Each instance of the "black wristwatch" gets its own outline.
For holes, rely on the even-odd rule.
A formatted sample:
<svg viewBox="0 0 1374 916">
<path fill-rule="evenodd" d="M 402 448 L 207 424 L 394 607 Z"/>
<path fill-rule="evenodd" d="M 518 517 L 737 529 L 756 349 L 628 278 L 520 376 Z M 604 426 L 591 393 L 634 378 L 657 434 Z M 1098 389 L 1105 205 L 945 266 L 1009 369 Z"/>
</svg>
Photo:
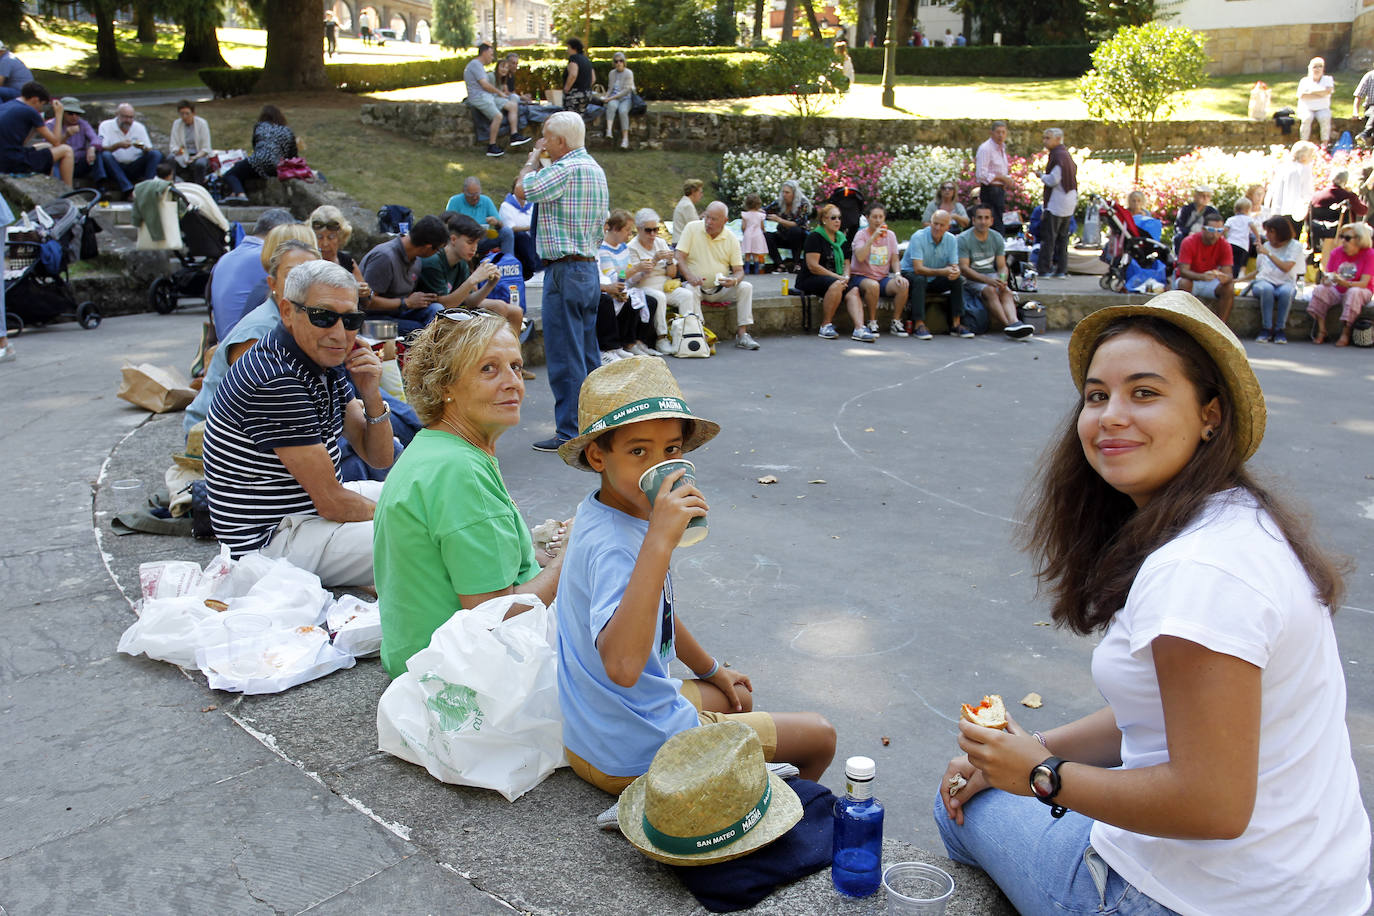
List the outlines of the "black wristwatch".
<svg viewBox="0 0 1374 916">
<path fill-rule="evenodd" d="M 1058 769 L 1065 762 L 1060 758 L 1051 756 L 1033 768 L 1029 777 L 1029 784 L 1034 796 L 1051 808 L 1052 817 L 1060 818 L 1066 813 L 1067 809 L 1053 801 L 1062 787 Z"/>
</svg>

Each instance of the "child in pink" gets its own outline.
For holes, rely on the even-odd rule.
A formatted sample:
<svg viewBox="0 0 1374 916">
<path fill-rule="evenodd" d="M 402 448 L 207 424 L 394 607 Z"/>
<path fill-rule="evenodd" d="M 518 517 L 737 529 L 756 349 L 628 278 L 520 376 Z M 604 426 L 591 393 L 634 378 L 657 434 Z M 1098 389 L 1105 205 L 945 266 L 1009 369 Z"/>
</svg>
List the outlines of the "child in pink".
<svg viewBox="0 0 1374 916">
<path fill-rule="evenodd" d="M 742 244 L 746 273 L 757 274 L 762 269 L 768 249 L 763 229 L 765 217 L 760 196 L 752 192 L 745 199 L 744 209 L 741 214 Z"/>
</svg>

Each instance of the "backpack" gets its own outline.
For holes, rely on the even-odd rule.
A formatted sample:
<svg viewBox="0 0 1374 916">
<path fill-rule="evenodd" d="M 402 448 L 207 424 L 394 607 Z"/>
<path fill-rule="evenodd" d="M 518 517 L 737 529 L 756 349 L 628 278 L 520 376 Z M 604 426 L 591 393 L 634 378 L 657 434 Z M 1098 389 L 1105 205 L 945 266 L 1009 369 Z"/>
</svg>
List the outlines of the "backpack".
<svg viewBox="0 0 1374 916">
<path fill-rule="evenodd" d="M 523 267 L 514 255 L 501 252 L 497 249 L 488 256 L 491 261 L 499 270 L 500 277 L 490 294 L 490 298 L 508 302 L 519 307 L 523 312 L 527 311 L 526 293 Z"/>
<path fill-rule="evenodd" d="M 700 317 L 689 312 L 676 318 L 670 324 L 670 343 L 674 357 L 682 358 L 709 358 L 711 354 L 709 344 L 704 333 Z"/>
<path fill-rule="evenodd" d="M 411 209 L 400 205 L 386 205 L 378 210 L 378 231 L 395 235 L 404 234 L 408 231 L 413 221 L 413 213 Z"/>
</svg>

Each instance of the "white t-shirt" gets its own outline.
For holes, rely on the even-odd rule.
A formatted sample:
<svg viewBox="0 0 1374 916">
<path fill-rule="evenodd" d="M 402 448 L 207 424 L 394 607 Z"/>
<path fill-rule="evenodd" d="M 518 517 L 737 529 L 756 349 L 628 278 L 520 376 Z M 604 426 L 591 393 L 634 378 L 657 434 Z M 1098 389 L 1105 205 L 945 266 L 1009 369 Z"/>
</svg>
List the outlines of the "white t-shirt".
<svg viewBox="0 0 1374 916">
<path fill-rule="evenodd" d="M 1262 694 L 1257 792 L 1251 821 L 1242 836 L 1231 840 L 1187 840 L 1150 837 L 1098 822 L 1091 829 L 1091 844 L 1108 864 L 1143 893 L 1186 916 L 1256 916 L 1273 912 L 1355 916 L 1370 906 L 1370 823 L 1361 800 L 1345 717 L 1346 687 L 1330 614 L 1316 599 L 1311 582 L 1275 525 L 1246 491 L 1232 490 L 1214 496 L 1198 521 L 1145 559 L 1126 600 L 1093 655 L 1092 673 L 1122 732 L 1122 766 L 1130 770 L 1168 762 L 1164 718 L 1150 644 L 1160 635 L 1177 636 L 1262 668 Z"/>
<path fill-rule="evenodd" d="M 1298 87 L 1298 111 L 1300 115 L 1306 111 L 1311 112 L 1316 112 L 1329 110 L 1331 106 L 1331 95 L 1326 95 L 1319 101 L 1309 103 L 1303 102 L 1303 95 L 1323 89 L 1334 90 L 1334 79 L 1329 75 L 1323 75 L 1320 80 L 1313 81 L 1309 76 L 1304 76 L 1300 81 Z"/>
<path fill-rule="evenodd" d="M 1226 220 L 1225 225 L 1227 242 L 1231 245 L 1243 249 L 1248 249 L 1252 237 L 1251 232 L 1252 220 L 1249 215 L 1237 214 Z"/>
<path fill-rule="evenodd" d="M 1280 270 L 1268 254 L 1261 252 L 1257 259 L 1257 280 L 1265 280 L 1276 286 L 1294 284 L 1305 254 L 1305 249 L 1300 241 L 1293 239 L 1275 251 L 1281 260 L 1292 262 L 1294 266 L 1287 272 Z"/>
</svg>

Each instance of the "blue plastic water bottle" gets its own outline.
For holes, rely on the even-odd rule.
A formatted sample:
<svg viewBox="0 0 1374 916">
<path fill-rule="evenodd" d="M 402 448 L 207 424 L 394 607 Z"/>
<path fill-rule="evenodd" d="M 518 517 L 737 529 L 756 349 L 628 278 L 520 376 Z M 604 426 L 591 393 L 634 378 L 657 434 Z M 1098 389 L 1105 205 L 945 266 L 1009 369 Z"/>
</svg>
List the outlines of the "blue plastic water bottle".
<svg viewBox="0 0 1374 916">
<path fill-rule="evenodd" d="M 846 896 L 865 897 L 877 891 L 881 882 L 882 832 L 884 813 L 883 805 L 873 796 L 874 760 L 863 756 L 854 756 L 846 760 L 846 795 L 836 800 L 834 807 L 834 833 L 832 867 L 832 880 L 836 889 Z"/>
</svg>

